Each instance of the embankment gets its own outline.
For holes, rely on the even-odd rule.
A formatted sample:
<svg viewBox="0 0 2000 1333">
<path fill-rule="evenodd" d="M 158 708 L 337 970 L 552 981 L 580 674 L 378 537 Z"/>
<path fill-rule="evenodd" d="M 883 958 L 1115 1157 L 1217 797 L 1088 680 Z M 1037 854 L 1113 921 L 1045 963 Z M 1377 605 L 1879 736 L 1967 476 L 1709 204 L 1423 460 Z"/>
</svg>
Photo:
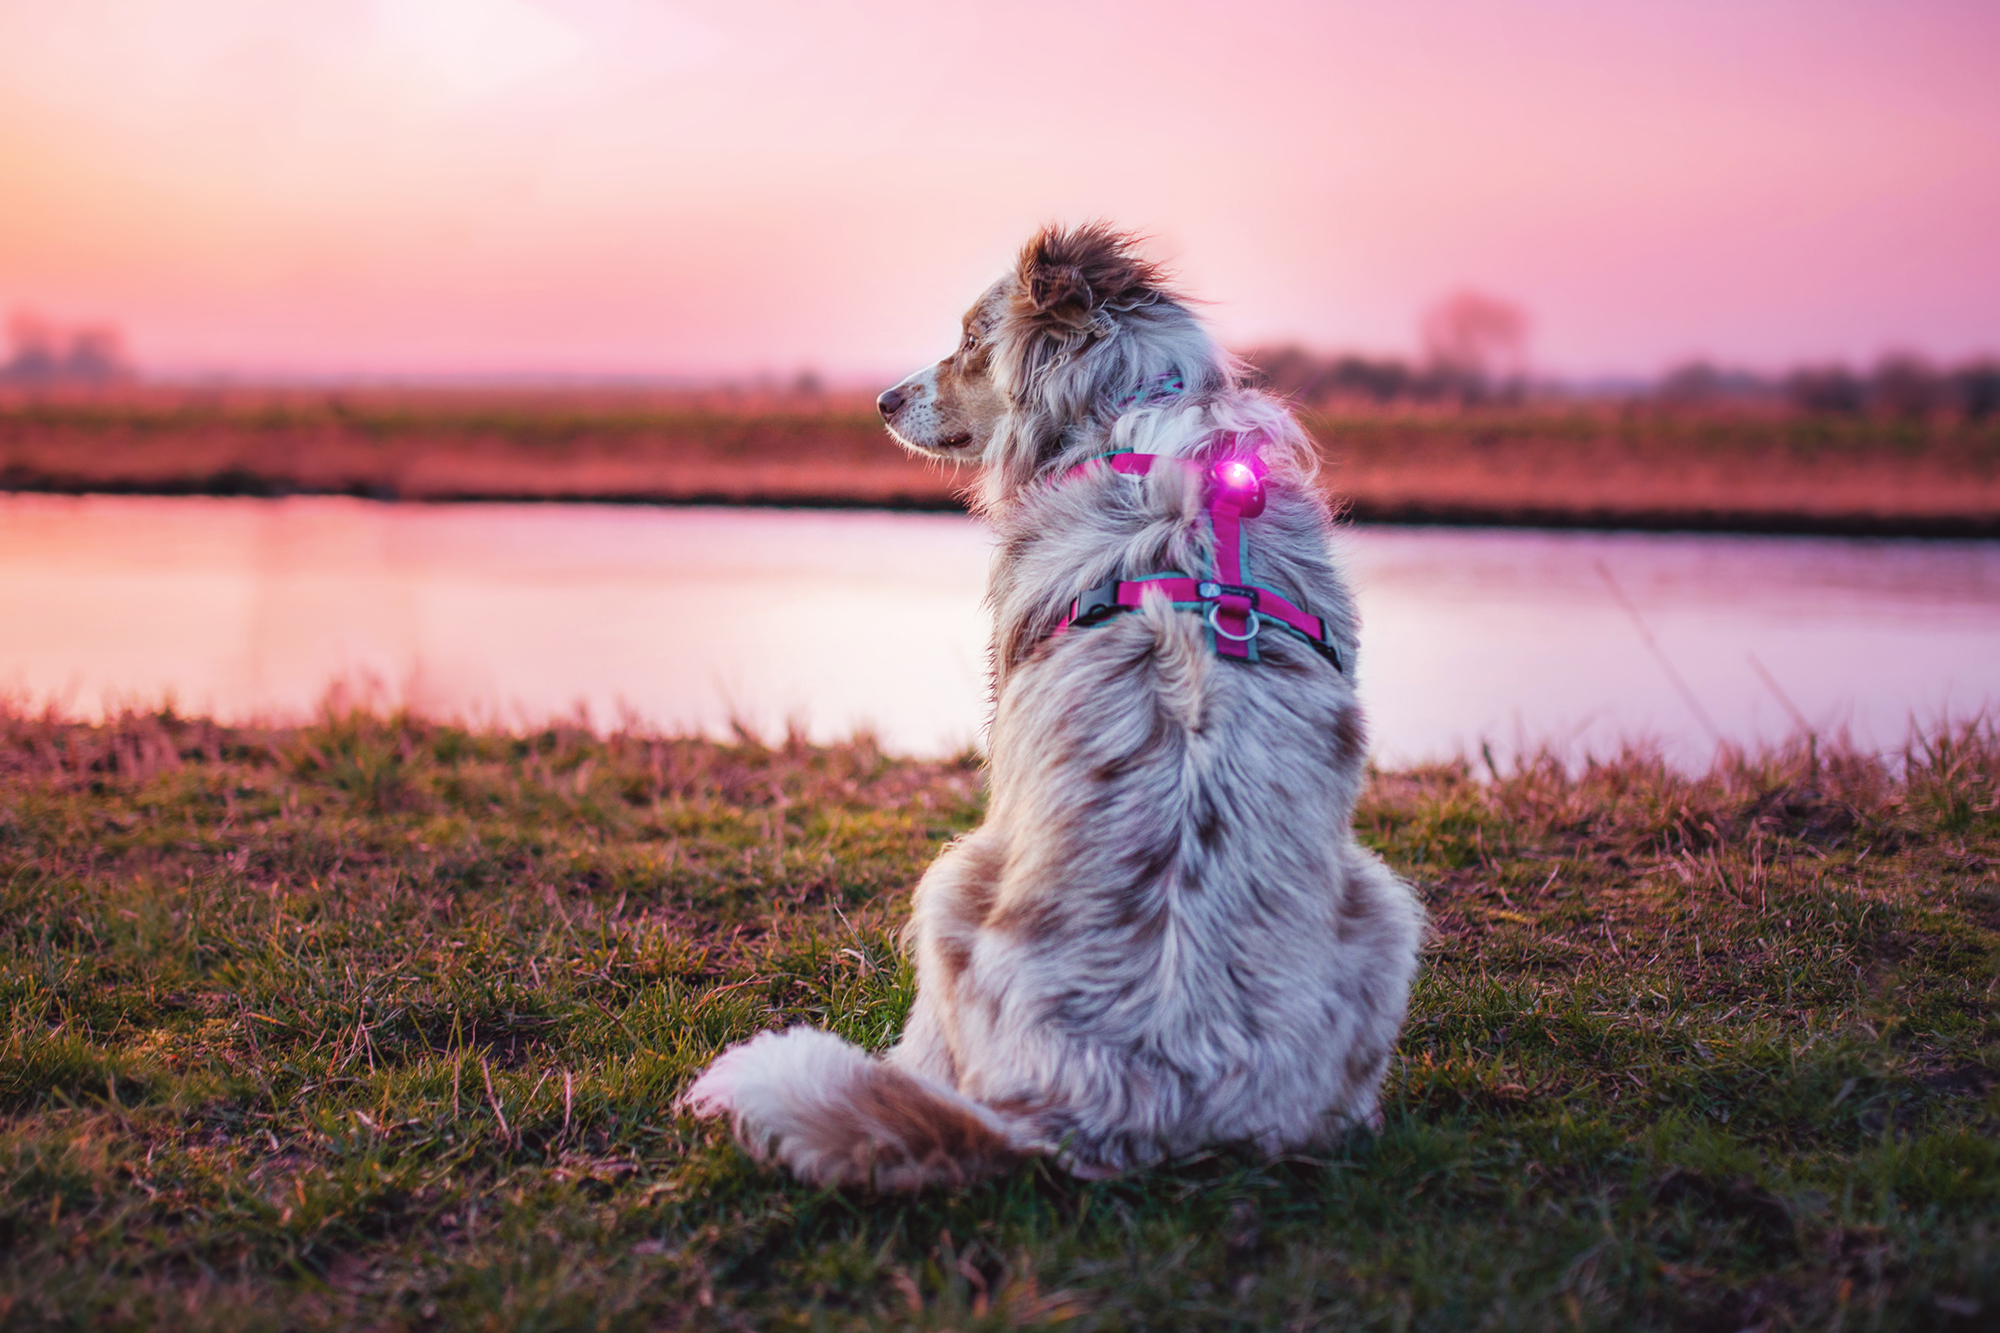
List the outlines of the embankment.
<svg viewBox="0 0 2000 1333">
<path fill-rule="evenodd" d="M 895 450 L 866 401 L 702 394 L 508 394 L 430 391 L 203 393 L 154 389 L 101 398 L 0 400 L 0 489 L 44 492 L 244 495 L 337 494 L 419 501 L 512 500 L 960 509 L 962 476 Z M 1305 414 L 1327 461 L 1322 481 L 1357 520 L 1380 522 L 2000 538 L 2000 422 L 1805 417 L 1772 410 L 1672 411 L 1643 406 L 1562 404 L 1473 410 L 1383 409 Z"/>
</svg>

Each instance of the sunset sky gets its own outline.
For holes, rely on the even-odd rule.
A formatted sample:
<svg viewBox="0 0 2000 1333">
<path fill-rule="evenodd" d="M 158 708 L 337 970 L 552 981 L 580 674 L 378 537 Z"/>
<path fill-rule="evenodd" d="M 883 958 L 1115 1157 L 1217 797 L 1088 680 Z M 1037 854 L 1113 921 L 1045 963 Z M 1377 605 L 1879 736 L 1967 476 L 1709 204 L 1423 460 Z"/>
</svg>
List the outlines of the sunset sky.
<svg viewBox="0 0 2000 1333">
<path fill-rule="evenodd" d="M 164 374 L 784 374 L 806 365 L 843 380 L 901 371 L 949 348 L 959 311 L 1040 221 L 1105 217 L 1147 232 L 1235 346 L 1275 340 L 1408 354 L 1425 305 L 1466 285 L 1520 302 L 1533 316 L 1533 364 L 1556 374 L 1650 373 L 1697 352 L 1761 367 L 1911 348 L 1944 358 L 2000 349 L 2000 12 L 1990 0 L 1602 0 L 988 5 L 577 0 L 0 0 L 0 309 L 120 324 L 142 366 Z"/>
</svg>

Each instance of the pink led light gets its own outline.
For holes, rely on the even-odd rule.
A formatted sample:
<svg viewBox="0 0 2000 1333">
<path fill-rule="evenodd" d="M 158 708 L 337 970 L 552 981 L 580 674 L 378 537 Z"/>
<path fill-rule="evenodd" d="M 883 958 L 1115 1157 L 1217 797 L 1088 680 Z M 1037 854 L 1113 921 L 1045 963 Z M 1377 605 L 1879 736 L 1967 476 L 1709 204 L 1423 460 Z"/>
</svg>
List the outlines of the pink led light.
<svg viewBox="0 0 2000 1333">
<path fill-rule="evenodd" d="M 1265 477 L 1267 469 L 1260 458 L 1250 452 L 1233 452 L 1214 461 L 1208 473 L 1215 500 L 1225 499 L 1240 518 L 1256 517 L 1265 507 Z"/>
</svg>

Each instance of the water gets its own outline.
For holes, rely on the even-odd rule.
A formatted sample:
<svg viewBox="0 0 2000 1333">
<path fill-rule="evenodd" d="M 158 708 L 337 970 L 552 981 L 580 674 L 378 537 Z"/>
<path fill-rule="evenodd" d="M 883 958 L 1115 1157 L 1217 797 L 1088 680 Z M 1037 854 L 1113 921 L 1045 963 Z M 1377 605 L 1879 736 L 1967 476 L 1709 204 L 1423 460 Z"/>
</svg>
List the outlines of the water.
<svg viewBox="0 0 2000 1333">
<path fill-rule="evenodd" d="M 559 505 L 400 506 L 339 499 L 258 500 L 0 496 L 0 691 L 84 714 L 171 698 L 181 710 L 232 719 L 306 716 L 336 680 L 441 715 L 522 725 L 557 715 L 722 733 L 733 716 L 769 733 L 793 720 L 822 740 L 871 726 L 892 750 L 943 753 L 977 741 L 984 716 L 981 596 L 989 539 L 973 521 L 955 516 Z M 1880 749 L 1900 745 L 1910 726 L 1969 716 L 2000 700 L 2000 544 L 1359 527 L 1344 540 L 1364 619 L 1360 679 L 1385 764 L 1550 744 L 1572 757 L 1648 738 L 1684 765 L 1705 763 L 1718 737 L 1749 745 L 1781 739 L 1803 721 Z"/>
</svg>

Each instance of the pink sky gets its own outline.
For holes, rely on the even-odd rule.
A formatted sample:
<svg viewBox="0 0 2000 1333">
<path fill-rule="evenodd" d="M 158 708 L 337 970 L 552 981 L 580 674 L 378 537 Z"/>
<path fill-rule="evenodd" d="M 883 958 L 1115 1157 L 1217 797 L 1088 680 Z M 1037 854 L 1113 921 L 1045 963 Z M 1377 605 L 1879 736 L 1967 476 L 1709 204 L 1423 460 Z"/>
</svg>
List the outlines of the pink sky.
<svg viewBox="0 0 2000 1333">
<path fill-rule="evenodd" d="M 1912 347 L 1946 359 L 2000 346 L 2000 7 L 1989 3 L 1738 0 L 1215 4 L 700 3 L 601 0 L 0 0 L 0 308 L 121 324 L 142 363 L 161 372 L 730 374 L 811 366 L 842 378 L 897 372 L 948 349 L 960 310 L 1039 221 L 1104 216 L 1148 232 L 1235 345 L 1274 340 L 1409 353 L 1423 306 L 1465 284 L 1522 302 L 1534 316 L 1533 362 L 1553 373 L 1649 372 L 1695 352 L 1762 366 Z"/>
</svg>

